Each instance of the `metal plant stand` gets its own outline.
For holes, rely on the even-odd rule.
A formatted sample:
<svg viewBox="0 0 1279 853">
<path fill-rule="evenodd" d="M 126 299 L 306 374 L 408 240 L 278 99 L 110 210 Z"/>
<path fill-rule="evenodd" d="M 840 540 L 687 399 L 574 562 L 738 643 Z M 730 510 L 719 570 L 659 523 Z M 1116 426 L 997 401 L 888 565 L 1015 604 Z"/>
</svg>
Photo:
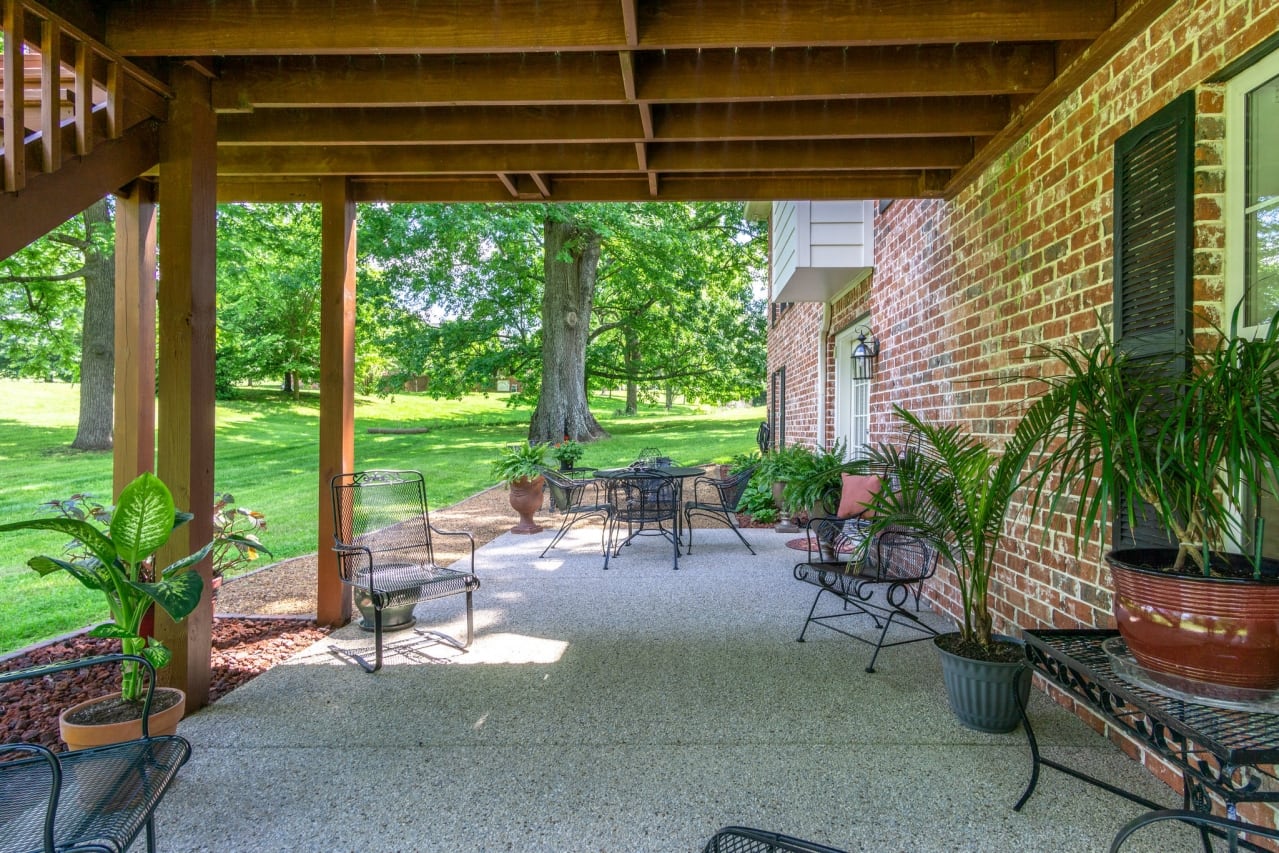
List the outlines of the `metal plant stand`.
<svg viewBox="0 0 1279 853">
<path fill-rule="evenodd" d="M 1053 684 L 1088 704 L 1107 720 L 1175 765 L 1183 775 L 1183 808 L 1200 815 L 1211 814 L 1213 793 L 1226 804 L 1226 819 L 1235 825 L 1226 829 L 1207 821 L 1186 821 L 1198 825 L 1204 849 L 1212 851 L 1211 834 L 1226 835 L 1231 849 L 1263 849 L 1236 838 L 1239 831 L 1247 832 L 1250 825 L 1239 821 L 1235 805 L 1246 802 L 1279 803 L 1279 779 L 1272 766 L 1279 762 L 1279 714 L 1224 709 L 1169 696 L 1133 684 L 1117 675 L 1103 644 L 1119 635 L 1114 631 L 1088 630 L 1029 630 L 1024 633 L 1026 654 L 1031 665 Z M 1040 766 L 1048 766 L 1159 812 L 1166 807 L 1042 756 L 1023 708 L 1023 720 L 1032 755 L 1032 774 L 1026 789 L 1014 808 L 1019 811 L 1036 789 Z"/>
</svg>

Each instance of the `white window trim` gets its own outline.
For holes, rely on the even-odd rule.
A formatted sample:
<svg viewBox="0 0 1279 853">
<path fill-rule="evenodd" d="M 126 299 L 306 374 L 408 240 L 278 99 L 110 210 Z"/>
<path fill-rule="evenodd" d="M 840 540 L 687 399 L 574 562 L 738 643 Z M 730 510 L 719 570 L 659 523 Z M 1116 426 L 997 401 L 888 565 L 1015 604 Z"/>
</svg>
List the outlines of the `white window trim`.
<svg viewBox="0 0 1279 853">
<path fill-rule="evenodd" d="M 1231 314 L 1244 297 L 1245 251 L 1246 230 L 1244 212 L 1247 173 L 1246 166 L 1246 97 L 1250 91 L 1279 75 L 1279 51 L 1278 49 L 1229 80 L 1226 85 L 1225 108 L 1225 142 L 1224 159 L 1226 176 L 1224 221 L 1226 242 L 1224 265 L 1225 314 L 1223 321 L 1228 325 Z M 1264 324 L 1242 328 L 1241 332 L 1247 334 L 1260 334 Z"/>
</svg>

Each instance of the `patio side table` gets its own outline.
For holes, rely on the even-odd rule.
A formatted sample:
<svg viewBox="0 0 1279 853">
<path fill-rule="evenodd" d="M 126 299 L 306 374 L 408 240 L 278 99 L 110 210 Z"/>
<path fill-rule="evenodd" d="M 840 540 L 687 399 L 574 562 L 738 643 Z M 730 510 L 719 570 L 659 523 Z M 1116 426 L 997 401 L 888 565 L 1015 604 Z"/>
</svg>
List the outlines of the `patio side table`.
<svg viewBox="0 0 1279 853">
<path fill-rule="evenodd" d="M 1272 765 L 1279 763 L 1279 714 L 1227 709 L 1164 695 L 1126 681 L 1116 673 L 1102 643 L 1118 637 L 1118 631 L 1090 630 L 1026 630 L 1024 634 L 1028 663 L 1050 682 L 1090 706 L 1104 718 L 1174 764 L 1183 774 L 1183 807 L 1200 814 L 1212 813 L 1211 793 L 1225 801 L 1228 819 L 1237 821 L 1236 804 L 1246 802 L 1279 802 L 1278 778 Z M 1156 811 L 1166 807 L 1042 756 L 1023 708 L 1023 720 L 1032 755 L 1032 776 L 1014 810 L 1020 810 L 1036 788 L 1040 765 L 1051 767 Z M 1212 849 L 1207 827 L 1199 827 L 1205 851 Z M 1242 841 L 1247 849 L 1262 849 Z"/>
</svg>

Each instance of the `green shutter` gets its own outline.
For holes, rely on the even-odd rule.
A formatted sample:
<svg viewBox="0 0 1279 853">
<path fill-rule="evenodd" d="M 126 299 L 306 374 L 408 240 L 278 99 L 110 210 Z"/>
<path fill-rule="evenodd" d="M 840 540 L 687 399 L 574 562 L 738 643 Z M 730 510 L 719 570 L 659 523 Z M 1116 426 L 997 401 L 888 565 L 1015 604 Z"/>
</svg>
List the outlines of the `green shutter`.
<svg viewBox="0 0 1279 853">
<path fill-rule="evenodd" d="M 1174 370 L 1186 370 L 1185 354 L 1189 343 L 1193 287 L 1192 275 L 1194 92 L 1187 92 L 1121 137 L 1115 145 L 1114 210 L 1114 318 L 1116 338 L 1128 352 L 1145 360 L 1165 362 Z M 1141 522 L 1130 531 L 1125 507 L 1119 506 L 1113 528 L 1113 546 L 1167 545 L 1169 536 L 1152 520 Z"/>
</svg>

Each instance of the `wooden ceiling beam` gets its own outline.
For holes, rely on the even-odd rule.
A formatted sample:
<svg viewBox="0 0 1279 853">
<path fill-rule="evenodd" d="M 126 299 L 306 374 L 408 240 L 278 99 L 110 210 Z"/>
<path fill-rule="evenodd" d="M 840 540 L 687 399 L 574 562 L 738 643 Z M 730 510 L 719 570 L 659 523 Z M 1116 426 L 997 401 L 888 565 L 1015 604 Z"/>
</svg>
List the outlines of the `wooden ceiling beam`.
<svg viewBox="0 0 1279 853">
<path fill-rule="evenodd" d="M 221 78 L 213 83 L 213 107 L 220 112 L 247 111 L 255 107 L 410 106 L 484 104 L 530 105 L 551 102 L 587 104 L 625 103 L 624 82 L 616 54 L 523 55 L 423 56 L 285 58 L 278 60 L 232 58 L 221 62 Z"/>
<path fill-rule="evenodd" d="M 222 62 L 220 79 L 213 82 L 213 106 L 220 112 L 250 111 L 254 108 L 376 106 L 592 104 L 810 99 L 1035 94 L 1051 82 L 1055 71 L 1055 51 L 1048 45 L 960 46 L 951 47 L 877 48 L 841 50 L 715 51 L 636 54 L 626 61 L 613 54 L 429 57 L 289 58 L 279 61 L 236 58 Z"/>
<path fill-rule="evenodd" d="M 398 146 L 233 146 L 218 148 L 218 171 L 220 175 L 380 175 L 496 173 L 563 172 L 630 172 L 636 169 L 633 146 L 622 144 L 581 144 L 577 145 Z"/>
<path fill-rule="evenodd" d="M 506 0 L 484 12 L 448 4 L 424 4 L 416 0 L 352 0 L 327 6 L 323 15 L 294 0 L 137 0 L 108 6 L 105 41 L 115 50 L 134 56 L 515 52 L 566 52 L 592 50 L 806 46 L 846 46 L 915 43 L 1005 42 L 1095 38 L 1114 22 L 1114 0 L 986 0 L 978 5 L 966 0 L 897 0 L 891 4 L 870 0 L 755 0 L 746 15 L 739 0 L 669 0 L 627 8 L 614 0 Z M 633 32 L 628 32 L 628 10 L 634 18 Z"/>
<path fill-rule="evenodd" d="M 673 172 L 751 172 L 836 171 L 882 169 L 959 169 L 972 155 L 972 140 L 948 138 L 880 140 L 805 140 L 770 142 L 685 143 L 621 144 L 440 146 L 230 146 L 218 148 L 218 174 L 227 176 L 294 175 L 528 174 L 535 171 L 556 174 L 614 174 L 640 171 Z"/>
<path fill-rule="evenodd" d="M 944 136 L 990 136 L 999 131 L 1009 120 L 1009 106 L 1007 97 L 910 98 L 865 100 L 765 102 L 742 102 L 730 104 L 682 104 L 660 105 L 654 108 L 654 136 L 658 141 L 679 140 L 731 140 L 805 138 L 878 138 Z"/>
<path fill-rule="evenodd" d="M 710 171 L 821 171 L 931 169 L 958 169 L 968 162 L 973 153 L 972 142 L 964 139 L 897 139 L 893 140 L 801 140 L 781 142 L 730 142 L 717 145 L 666 143 L 649 145 L 648 168 L 661 173 Z"/>
<path fill-rule="evenodd" d="M 219 116 L 218 139 L 220 145 L 244 145 L 455 144 L 459 143 L 490 144 L 521 142 L 572 142 L 639 141 L 645 137 L 641 119 L 634 107 L 621 106 L 570 105 L 554 107 L 371 108 L 265 109 L 250 113 L 227 113 Z"/>
<path fill-rule="evenodd" d="M 1052 46 L 1024 44 L 1020 45 L 973 45 L 811 50 L 670 52 L 636 55 L 639 99 L 654 102 L 758 100 L 781 98 L 832 98 L 976 95 L 990 95 L 1040 91 L 1052 81 L 1055 70 Z"/>
</svg>

